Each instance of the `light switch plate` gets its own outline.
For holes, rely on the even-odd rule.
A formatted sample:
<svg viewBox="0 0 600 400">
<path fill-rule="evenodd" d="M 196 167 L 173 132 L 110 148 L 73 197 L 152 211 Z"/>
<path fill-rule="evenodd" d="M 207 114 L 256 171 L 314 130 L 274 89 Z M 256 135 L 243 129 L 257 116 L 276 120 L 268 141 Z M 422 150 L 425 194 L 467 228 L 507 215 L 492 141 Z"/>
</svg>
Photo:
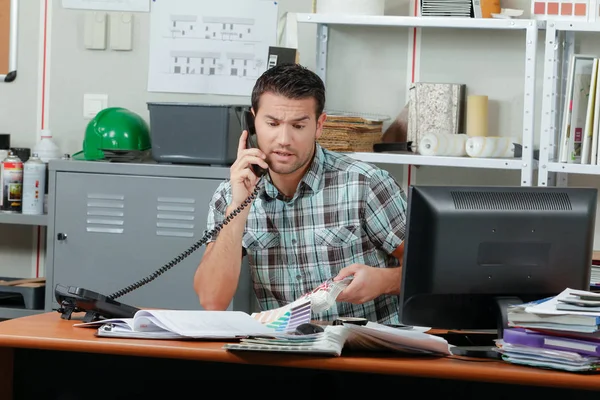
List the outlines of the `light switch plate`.
<svg viewBox="0 0 600 400">
<path fill-rule="evenodd" d="M 123 51 L 127 51 L 132 50 L 133 17 L 132 13 L 121 12 L 112 15 L 110 19 L 110 47 L 112 50 Z"/>
<path fill-rule="evenodd" d="M 90 12 L 85 15 L 84 38 L 84 42 L 85 48 L 95 50 L 102 50 L 106 49 L 106 36 L 107 14 L 104 12 Z"/>
<path fill-rule="evenodd" d="M 83 105 L 83 114 L 84 118 L 89 119 L 93 119 L 97 113 L 104 109 L 108 107 L 108 94 L 84 94 Z"/>
</svg>

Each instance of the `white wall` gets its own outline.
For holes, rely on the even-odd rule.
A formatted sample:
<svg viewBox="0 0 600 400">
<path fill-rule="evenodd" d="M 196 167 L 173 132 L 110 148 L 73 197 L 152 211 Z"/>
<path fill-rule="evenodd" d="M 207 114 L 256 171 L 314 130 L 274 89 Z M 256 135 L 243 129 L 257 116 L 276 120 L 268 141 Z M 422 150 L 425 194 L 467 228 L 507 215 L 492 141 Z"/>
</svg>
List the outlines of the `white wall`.
<svg viewBox="0 0 600 400">
<path fill-rule="evenodd" d="M 215 103 L 250 102 L 248 97 L 154 93 L 147 93 L 149 14 L 135 13 L 133 51 L 125 52 L 85 50 L 83 44 L 83 22 L 87 11 L 62 9 L 61 0 L 48 0 L 52 6 L 51 13 L 48 126 L 64 152 L 73 153 L 80 150 L 87 119 L 83 118 L 83 94 L 88 93 L 103 93 L 109 95 L 108 106 L 124 106 L 148 118 L 147 101 L 185 101 Z M 522 128 L 525 32 L 422 29 L 419 80 L 465 83 L 469 93 L 487 94 L 490 98 L 490 132 L 501 135 L 521 134 Z M 327 85 L 328 93 L 328 108 L 384 114 L 394 118 L 406 103 L 406 92 L 409 69 L 408 51 L 410 28 L 358 27 L 330 27 Z M 0 131 L 9 131 L 15 135 L 15 145 L 32 146 L 37 139 L 38 87 L 40 1 L 21 1 L 19 79 L 13 84 L 0 87 Z M 460 168 L 418 167 L 414 175 L 418 183 L 519 185 L 520 172 L 515 171 L 475 170 Z M 31 271 L 32 261 L 31 248 L 34 243 L 31 228 L 13 227 L 9 229 L 0 226 L 0 275 L 22 276 L 24 271 Z M 302 64 L 315 69 L 315 25 L 299 23 L 299 44 Z M 310 12 L 312 0 L 284 0 L 279 2 L 282 15 L 285 11 Z M 386 13 L 392 15 L 407 15 L 409 7 L 408 0 L 387 0 Z M 537 96 L 541 96 L 543 44 L 543 31 L 539 36 Z M 600 186 L 600 177 L 573 177 L 573 185 Z M 381 165 L 391 171 L 406 185 L 405 168 L 397 165 Z M 502 0 L 503 7 L 528 8 L 529 2 L 522 0 Z M 600 47 L 589 34 L 582 42 L 600 54 Z M 536 145 L 540 137 L 536 132 Z M 595 240 L 600 244 L 600 234 Z"/>
<path fill-rule="evenodd" d="M 37 117 L 39 113 L 38 92 L 40 85 L 39 73 L 40 19 L 40 1 L 29 1 L 21 1 L 18 29 L 19 40 L 17 66 L 17 79 L 10 83 L 0 83 L 0 133 L 11 133 L 11 146 L 16 147 L 32 147 L 35 143 L 35 133 L 39 129 Z M 36 255 L 33 251 L 36 245 L 37 228 L 15 225 L 0 225 L 0 276 L 30 276 L 34 270 Z"/>
</svg>

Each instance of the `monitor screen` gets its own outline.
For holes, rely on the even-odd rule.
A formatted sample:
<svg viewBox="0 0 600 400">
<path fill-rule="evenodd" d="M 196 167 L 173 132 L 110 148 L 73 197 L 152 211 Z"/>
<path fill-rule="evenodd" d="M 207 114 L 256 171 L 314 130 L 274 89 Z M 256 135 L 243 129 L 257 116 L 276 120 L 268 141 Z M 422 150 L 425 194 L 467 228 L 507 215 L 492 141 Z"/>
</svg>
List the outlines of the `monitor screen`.
<svg viewBox="0 0 600 400">
<path fill-rule="evenodd" d="M 407 222 L 400 299 L 400 313 L 402 324 L 456 330 L 479 329 L 496 329 L 507 325 L 500 312 L 507 304 L 530 301 L 556 295 L 566 288 L 589 290 L 597 200 L 597 189 L 578 188 L 431 186 L 417 186 L 409 187 Z"/>
</svg>

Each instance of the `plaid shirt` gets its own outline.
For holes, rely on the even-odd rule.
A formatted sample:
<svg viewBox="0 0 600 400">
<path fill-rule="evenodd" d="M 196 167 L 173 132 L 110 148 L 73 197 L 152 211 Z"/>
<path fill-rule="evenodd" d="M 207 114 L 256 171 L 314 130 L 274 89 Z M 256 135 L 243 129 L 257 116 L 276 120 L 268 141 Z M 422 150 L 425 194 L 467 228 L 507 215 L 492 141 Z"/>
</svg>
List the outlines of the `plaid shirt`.
<svg viewBox="0 0 600 400">
<path fill-rule="evenodd" d="M 404 241 L 405 227 L 406 197 L 402 189 L 388 172 L 338 153 L 331 152 L 317 144 L 315 157 L 292 199 L 284 199 L 266 174 L 263 179 L 264 188 L 252 204 L 244 232 L 242 245 L 248 257 L 254 289 L 261 309 L 266 310 L 286 305 L 312 290 L 329 278 L 335 277 L 341 269 L 355 263 L 381 268 L 397 266 L 401 263 L 390 254 Z M 358 305 L 339 302 L 328 310 L 318 315 L 313 315 L 313 319 L 332 320 L 339 316 L 363 317 L 381 323 L 398 324 L 398 296 L 382 295 L 374 300 Z M 231 200 L 231 187 L 227 179 L 217 189 L 210 204 L 207 224 L 209 230 L 225 218 L 225 211 Z"/>
</svg>

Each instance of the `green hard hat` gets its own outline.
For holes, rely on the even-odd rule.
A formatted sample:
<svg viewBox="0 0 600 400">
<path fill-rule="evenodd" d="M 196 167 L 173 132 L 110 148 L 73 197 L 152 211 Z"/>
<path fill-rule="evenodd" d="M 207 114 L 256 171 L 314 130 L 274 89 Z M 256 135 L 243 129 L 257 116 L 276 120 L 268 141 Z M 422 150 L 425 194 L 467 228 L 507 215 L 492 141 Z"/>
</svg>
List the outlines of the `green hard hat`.
<svg viewBox="0 0 600 400">
<path fill-rule="evenodd" d="M 151 149 L 151 143 L 148 124 L 137 114 L 127 109 L 120 107 L 111 107 L 101 110 L 88 124 L 85 133 L 85 137 L 83 141 L 83 150 L 73 155 L 73 159 L 92 160 L 98 160 L 105 159 L 105 155 L 103 150 L 112 151 L 143 151 Z"/>
</svg>

